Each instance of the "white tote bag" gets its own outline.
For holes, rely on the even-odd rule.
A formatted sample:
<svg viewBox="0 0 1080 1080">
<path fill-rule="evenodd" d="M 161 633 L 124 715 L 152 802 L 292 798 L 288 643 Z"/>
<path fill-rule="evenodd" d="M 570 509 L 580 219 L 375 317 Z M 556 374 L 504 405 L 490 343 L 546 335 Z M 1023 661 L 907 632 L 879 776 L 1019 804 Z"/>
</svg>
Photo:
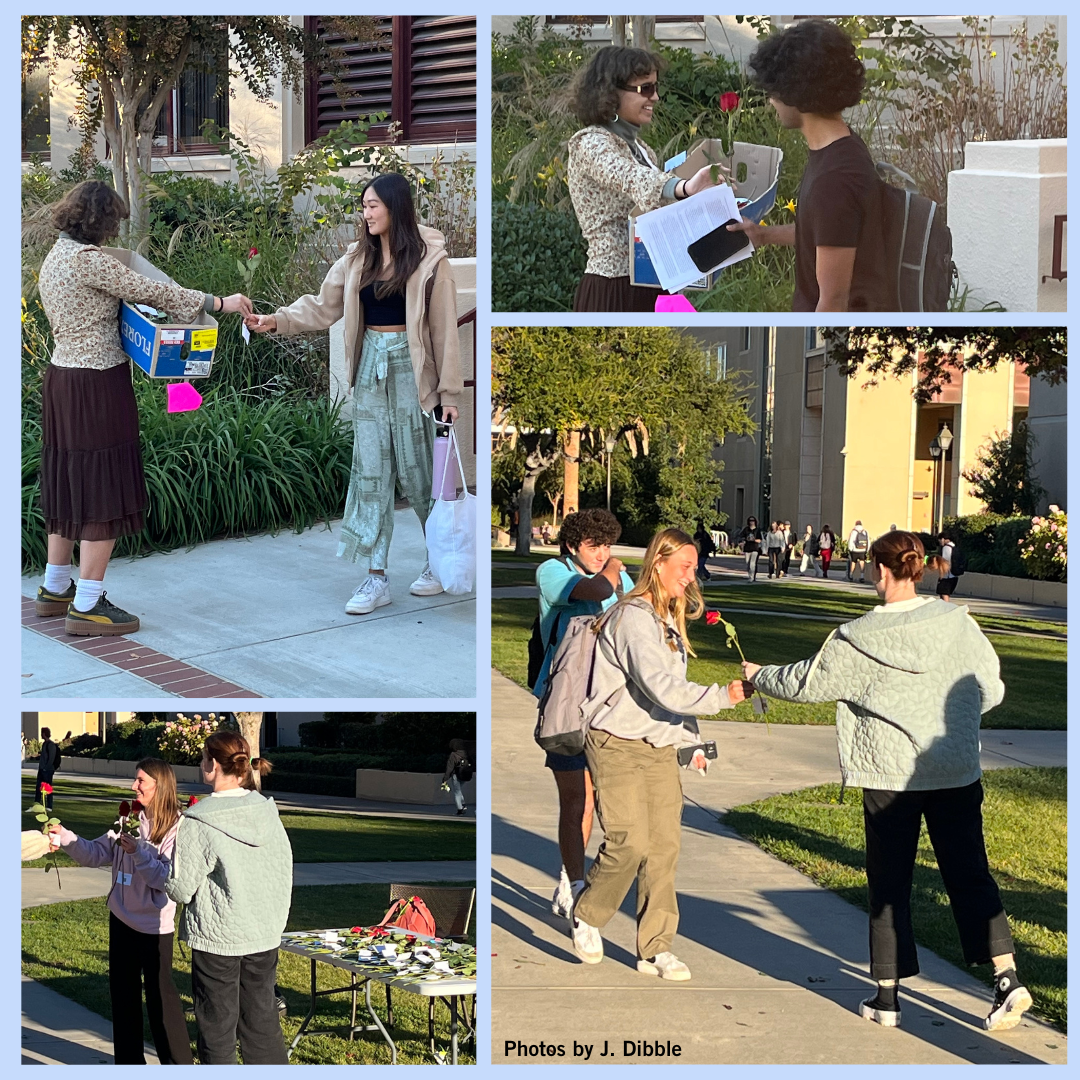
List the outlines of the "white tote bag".
<svg viewBox="0 0 1080 1080">
<path fill-rule="evenodd" d="M 429 566 L 446 593 L 456 595 L 471 593 L 474 589 L 476 568 L 476 497 L 467 491 L 455 428 L 451 426 L 449 432 L 453 453 L 453 460 L 448 447 L 444 475 L 454 459 L 462 488 L 462 494 L 454 500 L 437 497 L 425 526 Z M 441 492 L 444 486 L 441 482 L 437 488 Z"/>
</svg>

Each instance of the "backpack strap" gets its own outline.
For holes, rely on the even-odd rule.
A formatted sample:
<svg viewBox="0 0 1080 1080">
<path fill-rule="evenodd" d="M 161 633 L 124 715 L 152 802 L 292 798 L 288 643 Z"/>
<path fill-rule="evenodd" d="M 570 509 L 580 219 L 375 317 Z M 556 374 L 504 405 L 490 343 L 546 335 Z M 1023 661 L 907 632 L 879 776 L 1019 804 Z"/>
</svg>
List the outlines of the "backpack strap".
<svg viewBox="0 0 1080 1080">
<path fill-rule="evenodd" d="M 430 308 L 435 282 L 438 264 L 436 264 L 436 268 L 426 282 L 425 291 L 425 316 Z"/>
</svg>

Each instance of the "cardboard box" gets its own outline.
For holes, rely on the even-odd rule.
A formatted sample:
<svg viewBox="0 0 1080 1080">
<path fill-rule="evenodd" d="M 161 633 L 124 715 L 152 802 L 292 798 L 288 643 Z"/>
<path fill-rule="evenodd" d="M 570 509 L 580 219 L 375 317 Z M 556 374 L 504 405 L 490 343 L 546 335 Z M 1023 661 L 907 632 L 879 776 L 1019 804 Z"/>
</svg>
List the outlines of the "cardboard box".
<svg viewBox="0 0 1080 1080">
<path fill-rule="evenodd" d="M 210 375 L 217 342 L 218 322 L 204 311 L 194 323 L 171 322 L 164 324 L 155 323 L 127 301 L 121 301 L 119 320 L 121 345 L 128 357 L 151 378 L 172 379 L 204 378 Z M 103 248 L 105 252 L 119 260 L 133 271 L 153 280 L 175 284 L 166 274 L 136 252 L 120 248 Z"/>
<path fill-rule="evenodd" d="M 777 147 L 735 142 L 731 156 L 725 155 L 720 139 L 706 139 L 698 142 L 688 151 L 668 160 L 664 167 L 665 171 L 674 173 L 681 178 L 688 179 L 707 164 L 720 164 L 729 168 L 743 216 L 759 223 L 775 204 L 783 152 Z M 660 283 L 645 246 L 636 235 L 635 220 L 641 212 L 636 206 L 629 217 L 630 259 L 629 275 L 632 284 L 660 289 Z M 716 273 L 691 284 L 690 289 L 709 289 L 715 283 Z"/>
</svg>

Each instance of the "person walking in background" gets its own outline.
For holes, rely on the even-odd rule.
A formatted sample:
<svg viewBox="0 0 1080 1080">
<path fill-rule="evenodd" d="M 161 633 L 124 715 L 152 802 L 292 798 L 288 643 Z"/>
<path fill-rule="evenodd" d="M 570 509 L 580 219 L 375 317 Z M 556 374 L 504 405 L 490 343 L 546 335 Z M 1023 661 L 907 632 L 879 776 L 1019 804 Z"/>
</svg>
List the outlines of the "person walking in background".
<svg viewBox="0 0 1080 1080">
<path fill-rule="evenodd" d="M 712 579 L 707 567 L 707 560 L 715 551 L 715 545 L 711 534 L 706 530 L 703 522 L 699 522 L 698 528 L 694 535 L 694 539 L 698 550 L 698 557 L 697 576 L 702 582 Z"/>
<path fill-rule="evenodd" d="M 264 775 L 270 771 L 269 761 L 251 757 L 247 742 L 237 733 L 218 731 L 205 740 L 200 767 L 203 781 L 214 790 L 184 811 L 177 832 L 172 869 L 164 889 L 171 900 L 184 905 L 179 936 L 190 945 L 192 958 L 192 992 L 198 1031 L 198 1053 L 200 1064 L 235 1064 L 238 1039 L 245 1064 L 287 1064 L 275 995 L 278 947 L 288 919 L 292 889 L 292 850 L 274 801 L 254 790 L 253 769 Z"/>
<path fill-rule="evenodd" d="M 769 568 L 768 578 L 780 578 L 784 550 L 786 543 L 786 534 L 781 523 L 773 521 L 770 526 L 766 539 L 766 545 Z"/>
<path fill-rule="evenodd" d="M 787 576 L 789 572 L 791 558 L 797 539 L 795 534 L 789 521 L 781 523 L 785 538 L 785 544 L 780 577 Z"/>
<path fill-rule="evenodd" d="M 676 982 L 690 979 L 691 971 L 671 950 L 679 919 L 675 879 L 681 840 L 682 786 L 677 749 L 699 743 L 697 717 L 714 714 L 745 699 L 747 686 L 739 679 L 724 687 L 699 685 L 687 680 L 687 656 L 693 654 L 686 631 L 687 620 L 702 616 L 704 607 L 695 576 L 697 550 L 691 537 L 676 528 L 656 533 L 646 550 L 638 583 L 604 621 L 598 636 L 589 698 L 582 705 L 582 717 L 589 722 L 585 749 L 596 788 L 597 808 L 605 837 L 572 913 L 571 934 L 574 950 L 583 962 L 593 964 L 603 961 L 601 930 L 619 909 L 636 878 L 637 886 L 637 971 Z M 686 767 L 705 772 L 708 764 L 699 746 Z"/>
<path fill-rule="evenodd" d="M 936 588 L 936 593 L 939 598 L 947 602 L 951 602 L 951 598 L 958 584 L 958 576 L 954 571 L 953 566 L 955 559 L 956 546 L 951 538 L 943 532 L 939 538 L 940 548 L 940 555 L 936 557 L 934 568 L 938 571 L 939 576 Z"/>
<path fill-rule="evenodd" d="M 571 201 L 587 250 L 587 267 L 575 294 L 574 311 L 624 311 L 653 312 L 658 290 L 629 283 L 630 247 L 627 217 L 636 206 L 641 213 L 688 197 L 721 181 L 719 171 L 707 165 L 687 180 L 659 169 L 654 151 L 639 138 L 642 127 L 651 123 L 660 92 L 659 76 L 666 64 L 662 57 L 644 49 L 611 45 L 596 50 L 572 87 L 571 109 L 586 126 L 570 137 L 568 144 L 567 179 Z"/>
<path fill-rule="evenodd" d="M 103 581 L 117 538 L 141 532 L 149 503 L 141 451 L 138 409 L 132 384 L 131 362 L 121 346 L 118 316 L 119 301 L 154 305 L 183 322 L 192 322 L 203 312 L 251 313 L 251 301 L 240 293 L 224 298 L 139 275 L 100 247 L 115 236 L 129 211 L 122 197 L 107 183 L 91 180 L 78 183 L 53 207 L 52 222 L 60 235 L 41 266 L 38 282 L 41 301 L 55 341 L 42 385 L 41 505 L 48 539 L 46 574 L 34 601 L 37 616 L 65 616 L 64 631 L 77 637 L 137 633 L 140 620 L 107 600 Z M 76 584 L 71 567 L 75 544 L 79 543 L 79 579 Z"/>
<path fill-rule="evenodd" d="M 745 526 L 739 533 L 737 540 L 741 545 L 744 555 L 747 575 L 747 579 L 752 582 L 756 581 L 758 564 L 764 542 L 764 536 L 758 525 L 756 517 L 749 516 Z"/>
<path fill-rule="evenodd" d="M 59 769 L 61 762 L 61 752 L 58 746 L 51 738 L 51 729 L 47 727 L 41 727 L 42 744 L 39 752 L 35 794 L 35 802 L 42 803 L 50 812 L 53 808 L 53 798 L 51 790 L 45 794 L 44 803 L 42 797 L 42 785 L 46 784 L 51 788 L 55 772 Z"/>
<path fill-rule="evenodd" d="M 400 487 L 424 529 L 431 504 L 435 423 L 455 423 L 464 388 L 459 352 L 456 288 L 442 232 L 418 224 L 409 180 L 399 173 L 385 173 L 371 179 L 360 192 L 364 224 L 358 239 L 328 271 L 318 297 L 308 294 L 270 315 L 250 315 L 244 322 L 254 332 L 288 335 L 325 330 L 344 317 L 344 348 L 353 400 L 353 457 L 337 556 L 366 564 L 368 573 L 345 606 L 346 614 L 361 615 L 392 603 L 387 573 L 394 523 L 395 488 Z M 444 591 L 427 562 L 408 590 L 415 596 L 433 596 Z"/>
<path fill-rule="evenodd" d="M 818 571 L 817 566 L 818 545 L 817 534 L 812 524 L 807 524 L 801 543 L 802 551 L 800 566 L 800 572 L 801 576 L 807 576 L 809 571 L 811 576 L 817 576 Z"/>
<path fill-rule="evenodd" d="M 832 556 L 836 546 L 835 536 L 828 524 L 824 524 L 817 538 L 821 561 L 822 577 L 827 578 Z"/>
<path fill-rule="evenodd" d="M 109 911 L 109 984 L 113 1032 L 114 1062 L 118 1065 L 145 1065 L 143 995 L 145 988 L 146 1014 L 160 1064 L 192 1065 L 193 1061 L 183 1006 L 172 974 L 175 904 L 163 890 L 169 874 L 180 813 L 173 767 L 158 758 L 145 758 L 138 762 L 132 788 L 137 800 L 129 811 L 138 824 L 138 834 L 108 832 L 94 840 L 86 840 L 59 824 L 49 831 L 53 844 L 83 867 L 111 866 L 111 884 L 106 900 Z"/>
<path fill-rule="evenodd" d="M 611 554 L 611 546 L 618 541 L 623 528 L 615 516 L 605 509 L 593 508 L 572 513 L 564 519 L 559 536 L 561 557 L 543 562 L 536 571 L 540 613 L 533 634 L 541 657 L 531 691 L 540 700 L 545 693 L 551 662 L 571 616 L 601 614 L 634 586 L 621 561 Z M 555 778 L 559 801 L 558 831 L 561 862 L 558 884 L 552 898 L 552 913 L 569 918 L 574 898 L 585 886 L 585 850 L 591 834 L 594 807 L 593 788 L 585 753 L 567 755 L 548 751 L 544 762 Z"/>
<path fill-rule="evenodd" d="M 837 701 L 836 731 L 843 782 L 863 789 L 869 911 L 871 976 L 879 985 L 875 996 L 860 1003 L 859 1014 L 886 1027 L 900 1025 L 899 981 L 920 972 L 911 913 L 912 878 L 923 818 L 942 877 L 967 964 L 993 964 L 995 997 L 983 1026 L 991 1031 L 1015 1027 L 1032 1003 L 1030 992 L 1018 980 L 1012 935 L 997 885 L 990 872 L 983 835 L 979 730 L 982 714 L 999 704 L 1005 695 L 996 652 L 965 607 L 951 607 L 915 592 L 924 571 L 924 548 L 916 534 L 896 530 L 876 539 L 870 550 L 872 580 L 883 605 L 833 631 L 814 658 L 782 667 L 744 664 L 744 674 L 760 692 L 779 699 L 803 703 Z"/>
<path fill-rule="evenodd" d="M 870 543 L 869 533 L 863 526 L 861 519 L 856 519 L 848 539 L 847 580 L 853 582 L 856 565 L 860 576 L 860 582 L 865 583 L 866 555 L 869 549 Z"/>
<path fill-rule="evenodd" d="M 470 756 L 469 749 L 465 741 L 457 738 L 450 740 L 450 750 L 441 786 L 442 790 L 451 792 L 457 808 L 457 816 L 465 815 L 466 805 L 461 785 L 472 779 L 475 769 L 475 763 Z"/>
</svg>

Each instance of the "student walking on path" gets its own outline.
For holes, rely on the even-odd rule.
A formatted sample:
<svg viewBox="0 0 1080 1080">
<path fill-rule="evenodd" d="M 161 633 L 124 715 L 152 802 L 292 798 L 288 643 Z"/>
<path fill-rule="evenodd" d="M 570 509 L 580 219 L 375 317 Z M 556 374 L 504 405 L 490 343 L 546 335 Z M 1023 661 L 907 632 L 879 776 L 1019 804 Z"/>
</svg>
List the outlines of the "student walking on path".
<svg viewBox="0 0 1080 1080">
<path fill-rule="evenodd" d="M 619 540 L 622 526 L 608 510 L 593 508 L 569 514 L 561 525 L 559 537 L 561 556 L 542 563 L 536 573 L 539 598 L 538 639 L 543 655 L 532 691 L 539 700 L 545 694 L 551 662 L 571 617 L 578 615 L 598 615 L 613 605 L 634 586 L 620 559 L 611 555 L 611 546 Z M 585 886 L 585 849 L 591 834 L 594 805 L 593 788 L 585 753 L 566 755 L 547 751 L 544 765 L 552 771 L 559 797 L 559 844 L 561 859 L 559 883 L 552 898 L 552 912 L 568 918 L 575 898 Z"/>
<path fill-rule="evenodd" d="M 805 576 L 816 576 L 818 572 L 817 563 L 817 557 L 819 553 L 817 534 L 812 524 L 808 524 L 801 541 L 802 551 L 800 566 L 800 575 Z"/>
<path fill-rule="evenodd" d="M 787 537 L 782 523 L 772 521 L 766 540 L 769 569 L 768 578 L 778 578 L 782 575 L 783 556 Z"/>
<path fill-rule="evenodd" d="M 916 586 L 924 571 L 924 549 L 916 534 L 897 530 L 878 538 L 870 549 L 871 575 L 882 605 L 831 633 L 821 650 L 808 660 L 781 667 L 744 663 L 744 674 L 763 694 L 794 702 L 837 702 L 836 731 L 843 782 L 863 789 L 870 932 L 871 975 L 878 983 L 877 995 L 859 1004 L 860 1015 L 885 1026 L 900 1025 L 899 981 L 920 972 L 910 909 L 913 875 L 921 825 L 924 818 L 968 964 L 993 964 L 996 997 L 983 1025 L 991 1031 L 1014 1027 L 1033 1001 L 1018 979 L 1012 937 L 997 885 L 990 873 L 983 835 L 979 731 L 982 714 L 1000 703 L 1004 694 L 996 652 L 966 609 L 917 595 Z"/>
<path fill-rule="evenodd" d="M 571 935 L 575 952 L 586 963 L 600 963 L 604 955 L 600 931 L 617 912 L 636 878 L 637 886 L 637 971 L 677 982 L 691 979 L 690 969 L 670 951 L 680 919 L 674 883 L 681 841 L 682 787 L 677 749 L 699 743 L 697 716 L 711 715 L 745 700 L 747 685 L 739 679 L 724 687 L 697 685 L 686 678 L 687 656 L 692 653 L 686 633 L 686 620 L 701 617 L 704 607 L 695 576 L 697 550 L 691 537 L 677 529 L 665 529 L 654 536 L 646 551 L 639 582 L 603 621 L 596 646 L 590 696 L 581 707 L 587 721 L 586 754 L 596 791 L 597 809 L 605 837 L 571 916 Z M 699 747 L 686 767 L 707 771 L 708 763 Z"/>
<path fill-rule="evenodd" d="M 756 518 L 752 516 L 747 519 L 746 525 L 740 532 L 737 539 L 743 550 L 747 575 L 747 579 L 752 582 L 756 581 L 758 564 L 765 539 Z"/>
<path fill-rule="evenodd" d="M 818 551 L 821 559 L 821 565 L 822 577 L 827 578 L 832 557 L 836 547 L 835 535 L 828 524 L 824 524 L 817 538 Z"/>
<path fill-rule="evenodd" d="M 44 726 L 41 730 L 42 744 L 39 752 L 35 794 L 35 802 L 43 803 L 47 810 L 51 811 L 53 807 L 53 798 L 51 788 L 55 772 L 59 769 L 61 762 L 61 752 L 58 745 L 51 738 L 51 729 Z M 50 790 L 42 797 L 42 785 L 47 785 Z"/>
<path fill-rule="evenodd" d="M 861 519 L 856 519 L 848 538 L 847 580 L 854 583 L 856 566 L 858 570 L 860 582 L 865 583 L 866 559 L 870 543 L 869 533 L 863 525 Z"/>
<path fill-rule="evenodd" d="M 205 741 L 200 767 L 203 779 L 214 791 L 183 812 L 177 833 L 172 871 L 164 887 L 171 900 L 184 905 L 179 936 L 191 947 L 194 1010 L 198 1027 L 198 1056 L 201 1064 L 235 1064 L 238 1039 L 245 1064 L 287 1064 L 275 995 L 278 948 L 290 912 L 292 885 L 292 850 L 274 802 L 256 791 L 253 770 L 265 775 L 271 767 L 265 759 L 251 759 L 247 743 L 238 733 L 218 731 Z"/>
<path fill-rule="evenodd" d="M 728 229 L 746 232 L 754 245 L 777 244 L 795 247 L 796 275 L 793 311 L 888 311 L 896 306 L 890 296 L 890 277 L 886 256 L 882 185 L 867 147 L 843 120 L 842 111 L 861 102 L 866 73 L 850 38 L 837 24 L 813 17 L 766 38 L 748 60 L 754 82 L 766 94 L 783 127 L 802 132 L 810 151 L 799 189 L 795 224 L 764 226 L 747 220 Z"/>
<path fill-rule="evenodd" d="M 155 757 L 139 760 L 132 788 L 138 801 L 128 810 L 138 823 L 138 835 L 110 832 L 93 840 L 86 840 L 60 825 L 49 831 L 54 844 L 82 866 L 90 867 L 111 866 L 112 883 L 106 900 L 109 911 L 109 985 L 113 1031 L 114 1059 L 117 1065 L 145 1065 L 142 996 L 145 988 L 146 1012 L 157 1056 L 162 1064 L 192 1065 L 193 1061 L 183 1007 L 172 974 L 175 904 L 165 893 L 180 815 L 173 767 Z"/>
</svg>

